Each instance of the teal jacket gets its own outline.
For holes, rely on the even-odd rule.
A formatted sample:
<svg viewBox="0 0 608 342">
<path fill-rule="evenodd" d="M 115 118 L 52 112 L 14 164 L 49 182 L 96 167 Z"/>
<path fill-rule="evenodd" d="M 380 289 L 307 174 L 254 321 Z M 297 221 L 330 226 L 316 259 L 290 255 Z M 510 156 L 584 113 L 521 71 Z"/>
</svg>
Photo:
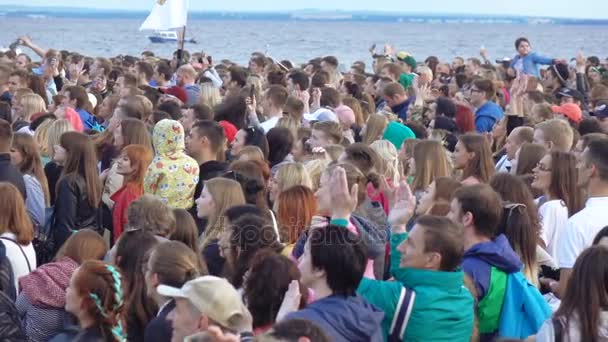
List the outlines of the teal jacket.
<svg viewBox="0 0 608 342">
<path fill-rule="evenodd" d="M 470 341 L 474 324 L 474 301 L 473 297 L 463 283 L 464 275 L 463 271 L 449 272 L 434 271 L 408 268 L 398 268 L 401 255 L 396 247 L 407 238 L 407 233 L 391 235 L 391 272 L 398 281 L 381 281 L 364 278 L 361 282 L 357 292 L 371 304 L 386 312 L 382 325 L 385 340 L 386 340 L 398 302 L 402 286 L 406 287 L 415 291 L 416 295 L 412 312 L 404 336 L 404 341 Z"/>
</svg>

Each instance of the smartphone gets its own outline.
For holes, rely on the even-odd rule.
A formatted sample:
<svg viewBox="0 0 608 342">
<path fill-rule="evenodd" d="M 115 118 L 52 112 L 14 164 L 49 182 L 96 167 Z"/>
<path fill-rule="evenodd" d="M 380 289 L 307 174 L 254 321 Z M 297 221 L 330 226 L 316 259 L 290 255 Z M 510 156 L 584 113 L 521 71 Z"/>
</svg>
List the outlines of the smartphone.
<svg viewBox="0 0 608 342">
<path fill-rule="evenodd" d="M 207 56 L 207 58 L 208 64 L 212 65 L 213 64 L 212 59 L 212 57 L 211 56 Z"/>
<path fill-rule="evenodd" d="M 253 100 L 253 98 L 255 94 L 255 86 L 253 83 L 251 86 L 250 92 L 250 96 Z"/>
</svg>

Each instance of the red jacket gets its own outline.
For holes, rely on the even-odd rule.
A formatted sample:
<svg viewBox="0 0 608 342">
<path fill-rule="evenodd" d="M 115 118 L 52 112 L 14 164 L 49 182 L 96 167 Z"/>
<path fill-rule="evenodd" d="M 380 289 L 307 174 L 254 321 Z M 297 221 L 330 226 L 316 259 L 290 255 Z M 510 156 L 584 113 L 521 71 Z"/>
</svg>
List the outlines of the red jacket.
<svg viewBox="0 0 608 342">
<path fill-rule="evenodd" d="M 124 230 L 124 226 L 127 221 L 127 210 L 130 204 L 143 195 L 143 185 L 137 184 L 127 183 L 114 193 L 111 197 L 115 204 L 112 212 L 113 222 L 113 231 L 114 243 L 116 242 Z"/>
</svg>

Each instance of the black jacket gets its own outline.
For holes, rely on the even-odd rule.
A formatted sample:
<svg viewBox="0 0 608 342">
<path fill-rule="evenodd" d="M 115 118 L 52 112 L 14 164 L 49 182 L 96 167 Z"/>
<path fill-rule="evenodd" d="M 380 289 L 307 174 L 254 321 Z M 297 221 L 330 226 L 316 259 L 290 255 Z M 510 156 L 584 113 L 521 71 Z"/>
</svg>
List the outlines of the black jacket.
<svg viewBox="0 0 608 342">
<path fill-rule="evenodd" d="M 62 166 L 53 161 L 51 161 L 45 165 L 44 170 L 45 174 L 47 178 L 49 190 L 51 207 L 55 204 L 56 193 L 56 188 L 57 184 L 62 172 L 63 168 Z"/>
<path fill-rule="evenodd" d="M 146 342 L 165 342 L 171 341 L 172 337 L 172 322 L 166 318 L 175 307 L 175 300 L 171 300 L 166 306 L 162 308 L 156 317 L 151 320 L 148 324 L 145 329 L 144 340 Z"/>
<path fill-rule="evenodd" d="M 82 176 L 74 174 L 69 174 L 60 179 L 57 188 L 57 195 L 54 210 L 54 218 L 52 232 L 56 245 L 58 249 L 67 239 L 73 231 L 88 228 L 92 229 L 103 235 L 103 231 L 100 227 L 100 209 L 90 206 L 85 180 Z"/>
<path fill-rule="evenodd" d="M 20 317 L 13 301 L 4 293 L 0 291 L 0 340 L 8 342 L 23 342 L 28 341 L 21 325 Z"/>
<path fill-rule="evenodd" d="M 26 189 L 24 180 L 23 175 L 16 167 L 11 164 L 11 159 L 9 153 L 2 153 L 0 156 L 0 182 L 8 182 L 16 186 L 23 196 L 24 201 L 26 198 Z"/>
</svg>

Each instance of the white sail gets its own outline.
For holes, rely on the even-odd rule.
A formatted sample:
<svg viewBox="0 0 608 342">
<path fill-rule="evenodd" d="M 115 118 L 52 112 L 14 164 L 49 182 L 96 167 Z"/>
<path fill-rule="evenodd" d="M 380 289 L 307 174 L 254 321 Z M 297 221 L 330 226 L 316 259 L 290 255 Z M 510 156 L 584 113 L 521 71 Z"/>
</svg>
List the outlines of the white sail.
<svg viewBox="0 0 608 342">
<path fill-rule="evenodd" d="M 189 0 L 157 0 L 150 14 L 141 26 L 139 30 L 167 30 L 184 27 L 187 25 L 187 17 L 189 5 Z"/>
</svg>

